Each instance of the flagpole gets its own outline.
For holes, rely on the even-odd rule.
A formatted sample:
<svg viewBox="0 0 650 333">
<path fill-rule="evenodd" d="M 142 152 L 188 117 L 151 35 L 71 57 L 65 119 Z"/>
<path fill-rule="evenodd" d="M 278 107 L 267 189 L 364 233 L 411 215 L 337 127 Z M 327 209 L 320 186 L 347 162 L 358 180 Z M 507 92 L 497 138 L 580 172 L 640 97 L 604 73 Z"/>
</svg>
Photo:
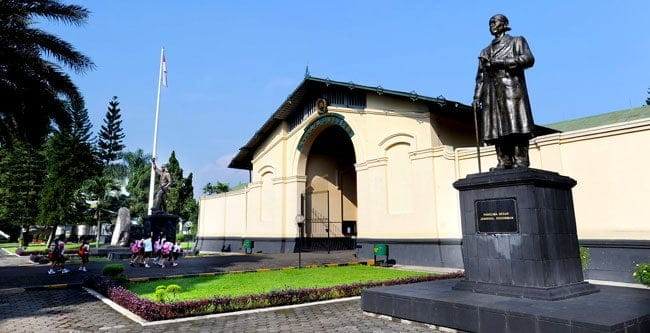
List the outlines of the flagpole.
<svg viewBox="0 0 650 333">
<path fill-rule="evenodd" d="M 159 70 L 159 76 L 157 93 L 156 106 L 153 141 L 152 158 L 155 159 L 157 155 L 157 146 L 158 128 L 160 105 L 160 101 L 161 89 L 162 81 L 163 69 L 164 47 L 161 47 L 161 52 Z M 154 195 L 155 179 L 155 169 L 152 163 L 151 167 L 150 178 L 150 183 L 148 205 L 148 214 L 151 215 L 152 211 Z"/>
</svg>

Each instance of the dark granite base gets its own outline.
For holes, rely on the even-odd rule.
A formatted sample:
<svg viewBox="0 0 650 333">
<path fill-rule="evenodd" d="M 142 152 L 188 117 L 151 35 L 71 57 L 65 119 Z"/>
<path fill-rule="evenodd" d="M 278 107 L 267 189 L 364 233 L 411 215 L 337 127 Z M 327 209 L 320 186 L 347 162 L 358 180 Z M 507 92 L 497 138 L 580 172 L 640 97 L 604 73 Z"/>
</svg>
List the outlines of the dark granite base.
<svg viewBox="0 0 650 333">
<path fill-rule="evenodd" d="M 540 333 L 547 332 L 650 332 L 650 290 L 645 289 L 599 286 L 600 292 L 578 297 L 553 301 L 510 297 L 476 293 L 451 289 L 460 280 L 446 280 L 370 289 L 363 291 L 361 305 L 363 311 L 472 332 L 502 332 L 509 333 L 532 332 Z"/>
<path fill-rule="evenodd" d="M 515 297 L 521 297 L 542 300 L 557 300 L 586 295 L 600 291 L 595 286 L 586 282 L 582 282 L 560 286 L 543 288 L 539 287 L 528 287 L 509 285 L 504 285 L 463 280 L 457 283 L 452 289 L 495 295 Z"/>
<path fill-rule="evenodd" d="M 157 240 L 161 235 L 165 237 L 165 239 L 174 243 L 176 242 L 177 226 L 179 219 L 177 215 L 163 213 L 159 214 L 148 215 L 143 218 L 144 237 L 145 237 L 151 234 L 153 241 Z"/>
</svg>

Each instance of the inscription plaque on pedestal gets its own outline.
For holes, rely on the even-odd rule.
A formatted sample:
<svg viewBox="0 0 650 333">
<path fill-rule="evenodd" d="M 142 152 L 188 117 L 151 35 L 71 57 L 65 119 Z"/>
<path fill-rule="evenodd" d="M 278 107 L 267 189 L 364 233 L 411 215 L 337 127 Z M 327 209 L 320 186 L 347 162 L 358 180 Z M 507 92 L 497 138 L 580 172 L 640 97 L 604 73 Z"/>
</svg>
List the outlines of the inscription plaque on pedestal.
<svg viewBox="0 0 650 333">
<path fill-rule="evenodd" d="M 481 200 L 475 201 L 476 223 L 477 227 L 476 230 L 480 233 L 514 233 L 518 232 L 518 225 L 516 201 L 513 197 L 506 199 L 497 199 Z"/>
</svg>

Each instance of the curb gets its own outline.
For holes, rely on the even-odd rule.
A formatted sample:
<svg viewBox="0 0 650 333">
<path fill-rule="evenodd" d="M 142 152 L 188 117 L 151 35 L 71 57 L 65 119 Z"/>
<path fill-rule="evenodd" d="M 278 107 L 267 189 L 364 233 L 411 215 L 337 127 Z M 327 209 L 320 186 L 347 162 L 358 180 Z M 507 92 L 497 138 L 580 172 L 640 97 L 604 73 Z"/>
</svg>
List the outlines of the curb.
<svg viewBox="0 0 650 333">
<path fill-rule="evenodd" d="M 6 255 L 11 256 L 20 257 L 20 256 L 7 250 L 4 248 L 0 248 L 0 252 L 2 252 Z"/>
<path fill-rule="evenodd" d="M 0 289 L 0 295 L 10 294 L 17 293 L 21 293 L 27 291 L 37 291 L 50 290 L 73 289 L 82 289 L 83 284 L 79 282 L 74 283 L 56 284 L 45 285 L 9 288 Z"/>
</svg>

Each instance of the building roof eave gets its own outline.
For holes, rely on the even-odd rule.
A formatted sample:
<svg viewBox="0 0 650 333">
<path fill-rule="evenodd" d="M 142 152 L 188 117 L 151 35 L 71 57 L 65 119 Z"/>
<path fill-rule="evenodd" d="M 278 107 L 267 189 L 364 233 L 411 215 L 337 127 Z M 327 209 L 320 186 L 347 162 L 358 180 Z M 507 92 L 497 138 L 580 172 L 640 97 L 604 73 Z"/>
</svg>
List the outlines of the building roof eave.
<svg viewBox="0 0 650 333">
<path fill-rule="evenodd" d="M 292 115 L 311 89 L 332 86 L 342 87 L 350 89 L 358 89 L 369 92 L 374 92 L 380 95 L 385 95 L 403 98 L 407 98 L 413 102 L 417 101 L 426 104 L 431 112 L 438 113 L 443 116 L 449 116 L 453 117 L 460 116 L 465 119 L 467 115 L 462 116 L 454 113 L 472 113 L 471 107 L 459 102 L 447 100 L 443 96 L 435 97 L 431 97 L 420 95 L 414 91 L 408 92 L 386 89 L 380 86 L 375 87 L 356 84 L 352 82 L 347 82 L 335 81 L 328 78 L 323 79 L 306 75 L 305 78 L 294 90 L 243 147 L 241 147 L 238 153 L 231 161 L 228 167 L 237 169 L 252 170 L 252 160 L 255 152 L 259 147 L 271 134 L 273 130 Z"/>
</svg>

